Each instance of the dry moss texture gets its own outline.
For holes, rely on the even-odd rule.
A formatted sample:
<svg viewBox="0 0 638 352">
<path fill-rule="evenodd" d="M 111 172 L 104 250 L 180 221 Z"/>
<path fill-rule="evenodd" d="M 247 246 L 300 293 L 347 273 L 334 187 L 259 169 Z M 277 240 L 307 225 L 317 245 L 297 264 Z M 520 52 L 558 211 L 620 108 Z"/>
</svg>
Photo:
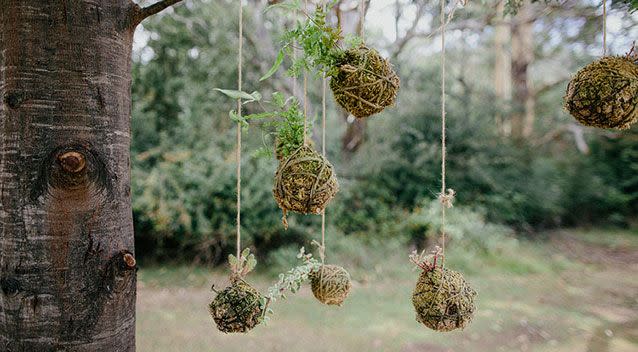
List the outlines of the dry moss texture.
<svg viewBox="0 0 638 352">
<path fill-rule="evenodd" d="M 417 321 L 436 331 L 450 331 L 466 327 L 472 319 L 475 311 L 474 299 L 477 294 L 469 285 L 460 273 L 446 269 L 436 268 L 432 270 L 425 270 L 421 273 L 415 288 L 412 299 L 416 314 Z"/>
<path fill-rule="evenodd" d="M 337 64 L 338 73 L 330 80 L 330 86 L 337 103 L 356 118 L 364 118 L 380 112 L 386 107 L 394 105 L 400 84 L 399 77 L 394 71 L 389 61 L 384 59 L 376 50 L 362 47 L 347 50 Z"/>
<path fill-rule="evenodd" d="M 338 190 L 338 183 L 333 171 L 332 165 L 321 155 L 308 146 L 303 146 L 293 153 L 286 159 L 281 162 L 275 174 L 275 185 L 273 191 L 274 198 L 279 206 L 284 212 L 291 211 L 306 214 L 320 214 L 334 197 Z"/>
<path fill-rule="evenodd" d="M 237 280 L 220 292 L 216 296 L 209 306 L 209 310 L 219 330 L 225 333 L 243 333 L 248 331 L 255 327 L 260 321 L 262 315 L 261 302 L 261 296 L 258 291 L 244 281 Z"/>
<path fill-rule="evenodd" d="M 310 277 L 311 287 L 314 296 L 321 302 L 328 305 L 341 305 L 347 297 L 352 286 L 349 273 L 342 267 L 334 265 L 322 265 L 319 269 L 311 273 Z"/>
<path fill-rule="evenodd" d="M 638 66 L 634 58 L 625 57 L 609 56 L 596 61 L 582 68 L 568 84 L 565 100 L 565 108 L 577 120 L 584 125 L 602 128 L 626 129 L 638 120 Z"/>
</svg>

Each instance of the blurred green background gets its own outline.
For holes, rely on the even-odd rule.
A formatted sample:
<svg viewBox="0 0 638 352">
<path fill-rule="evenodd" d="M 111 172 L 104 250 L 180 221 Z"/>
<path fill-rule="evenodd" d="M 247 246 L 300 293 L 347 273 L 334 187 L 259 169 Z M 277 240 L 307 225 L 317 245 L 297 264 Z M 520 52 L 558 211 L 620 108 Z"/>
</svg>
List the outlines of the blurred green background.
<svg viewBox="0 0 638 352">
<path fill-rule="evenodd" d="M 448 212 L 449 266 L 466 274 L 480 292 L 477 320 L 465 331 L 435 335 L 415 322 L 409 296 L 417 276 L 406 256 L 413 249 L 430 249 L 436 242 L 440 226 L 437 195 L 440 190 L 440 73 L 437 1 L 373 0 L 367 5 L 366 42 L 390 58 L 402 81 L 397 105 L 362 123 L 354 121 L 336 107 L 328 91 L 327 152 L 339 178 L 340 191 L 326 212 L 328 261 L 348 268 L 356 285 L 343 308 L 321 307 L 306 290 L 277 306 L 273 322 L 242 337 L 219 334 L 205 311 L 212 283 L 224 284 L 225 257 L 234 251 L 235 201 L 235 126 L 227 114 L 235 103 L 212 89 L 237 87 L 237 0 L 190 1 L 147 21 L 137 33 L 133 67 L 133 200 L 137 255 L 141 264 L 138 306 L 138 348 L 143 351 L 354 351 L 638 351 L 638 128 L 625 131 L 597 130 L 580 126 L 562 110 L 562 99 L 569 76 L 602 53 L 600 1 L 521 2 L 517 15 L 507 14 L 509 5 L 498 1 L 473 1 L 456 11 L 447 35 L 448 185 L 457 191 L 455 206 Z M 264 290 L 276 274 L 294 265 L 298 248 L 320 238 L 320 217 L 291 215 L 287 232 L 281 224 L 281 213 L 271 195 L 276 159 L 257 156 L 256 150 L 272 142 L 258 123 L 244 133 L 242 192 L 242 244 L 252 248 L 259 260 L 258 271 L 250 278 Z M 295 20 L 280 10 L 264 12 L 268 1 L 244 0 L 244 91 L 292 93 L 293 80 L 281 73 L 268 81 L 258 82 L 276 57 L 280 33 Z M 624 55 L 638 36 L 638 16 L 630 12 L 626 1 L 608 1 L 608 51 Z M 316 147 L 320 147 L 321 81 L 310 76 L 308 93 Z M 337 9 L 345 33 L 354 31 L 358 24 L 357 1 L 341 0 Z"/>
</svg>

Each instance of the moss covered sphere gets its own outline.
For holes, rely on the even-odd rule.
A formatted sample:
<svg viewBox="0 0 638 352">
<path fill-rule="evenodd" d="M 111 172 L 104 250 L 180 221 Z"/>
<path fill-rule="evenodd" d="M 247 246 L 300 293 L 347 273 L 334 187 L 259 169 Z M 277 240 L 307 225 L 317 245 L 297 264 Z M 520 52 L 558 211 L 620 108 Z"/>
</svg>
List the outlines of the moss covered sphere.
<svg viewBox="0 0 638 352">
<path fill-rule="evenodd" d="M 335 265 L 322 265 L 319 269 L 311 273 L 310 276 L 311 288 L 314 296 L 321 302 L 328 305 L 341 305 L 347 297 L 352 286 L 349 273 L 342 267 Z"/>
<path fill-rule="evenodd" d="M 594 62 L 582 68 L 568 84 L 565 100 L 565 108 L 574 118 L 584 125 L 602 128 L 626 129 L 638 120 L 638 66 L 634 58 L 626 57 L 608 56 Z"/>
<path fill-rule="evenodd" d="M 421 273 L 412 296 L 412 300 L 416 313 L 416 320 L 435 331 L 451 331 L 460 328 L 465 328 L 472 320 L 475 310 L 474 300 L 476 293 L 469 285 L 460 273 L 451 270 L 438 268 L 431 270 L 425 270 Z"/>
<path fill-rule="evenodd" d="M 320 214 L 334 197 L 338 190 L 338 184 L 331 164 L 321 155 L 308 146 L 303 146 L 294 152 L 287 158 L 282 160 L 276 172 L 273 193 L 275 199 L 280 208 L 285 212 L 290 211 L 306 214 Z"/>
<path fill-rule="evenodd" d="M 261 296 L 259 292 L 251 286 L 243 281 L 238 280 L 234 282 L 222 291 L 218 293 L 214 300 L 209 304 L 209 310 L 219 330 L 225 333 L 247 332 L 259 324 L 262 315 L 261 302 Z"/>
<path fill-rule="evenodd" d="M 337 103 L 356 118 L 364 118 L 380 112 L 386 107 L 394 105 L 400 84 L 400 80 L 388 60 L 384 59 L 376 50 L 363 47 L 346 50 L 336 65 L 337 72 L 330 81 L 330 86 Z"/>
</svg>

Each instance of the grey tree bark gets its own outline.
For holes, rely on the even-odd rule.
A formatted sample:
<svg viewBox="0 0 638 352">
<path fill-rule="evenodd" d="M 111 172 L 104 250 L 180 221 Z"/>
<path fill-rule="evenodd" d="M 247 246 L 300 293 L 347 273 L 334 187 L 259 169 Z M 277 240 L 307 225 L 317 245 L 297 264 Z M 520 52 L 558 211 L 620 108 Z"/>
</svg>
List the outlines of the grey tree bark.
<svg viewBox="0 0 638 352">
<path fill-rule="evenodd" d="M 494 92 L 499 102 L 508 104 L 511 98 L 512 83 L 511 76 L 511 55 L 508 49 L 511 38 L 511 34 L 510 25 L 506 23 L 495 23 L 494 46 L 494 54 L 495 58 L 494 65 Z M 505 0 L 500 0 L 497 5 L 496 14 L 497 19 L 504 19 L 504 8 Z M 500 112 L 496 117 L 496 123 L 500 133 L 505 134 L 504 119 Z"/>
<path fill-rule="evenodd" d="M 511 119 L 511 135 L 516 139 L 529 137 L 532 133 L 535 119 L 535 98 L 533 94 L 532 80 L 529 74 L 530 67 L 534 61 L 534 44 L 533 27 L 534 19 L 532 10 L 530 0 L 525 0 L 517 15 L 513 18 L 513 22 L 511 31 L 512 43 L 512 48 L 511 71 L 513 87 L 513 99 L 514 109 Z"/>
<path fill-rule="evenodd" d="M 134 28 L 141 20 L 179 1 L 163 1 L 143 9 L 129 0 L 96 1 L 0 0 L 0 351 L 135 351 L 135 304 L 136 282 L 132 217 L 130 198 L 130 64 Z"/>
</svg>

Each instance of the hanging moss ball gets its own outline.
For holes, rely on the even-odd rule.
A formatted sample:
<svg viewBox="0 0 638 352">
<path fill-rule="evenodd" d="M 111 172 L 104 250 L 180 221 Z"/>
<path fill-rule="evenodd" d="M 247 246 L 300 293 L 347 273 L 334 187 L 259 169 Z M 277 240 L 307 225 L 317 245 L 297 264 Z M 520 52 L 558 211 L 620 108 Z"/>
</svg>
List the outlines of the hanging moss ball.
<svg viewBox="0 0 638 352">
<path fill-rule="evenodd" d="M 349 273 L 342 267 L 335 265 L 323 265 L 318 269 L 310 274 L 310 278 L 311 288 L 314 296 L 321 302 L 328 305 L 341 305 L 347 297 L 352 286 Z"/>
<path fill-rule="evenodd" d="M 400 84 L 399 77 L 394 71 L 389 61 L 383 58 L 376 50 L 362 46 L 358 48 L 346 50 L 336 64 L 337 72 L 331 79 L 330 86 L 337 103 L 356 118 L 364 118 L 380 112 L 386 107 L 394 105 Z"/>
<path fill-rule="evenodd" d="M 219 330 L 225 333 L 247 332 L 256 326 L 260 321 L 262 315 L 261 302 L 261 296 L 258 291 L 244 281 L 237 280 L 220 292 L 216 296 L 209 306 L 209 310 Z"/>
<path fill-rule="evenodd" d="M 295 151 L 287 158 L 281 161 L 275 175 L 275 183 L 273 191 L 273 195 L 279 206 L 284 212 L 291 211 L 306 214 L 320 214 L 334 197 L 338 190 L 338 183 L 333 171 L 332 165 L 321 155 L 308 146 L 303 146 Z"/>
<path fill-rule="evenodd" d="M 638 120 L 638 65 L 634 58 L 610 56 L 598 60 L 582 68 L 568 84 L 565 100 L 565 109 L 577 120 L 584 125 L 602 128 L 609 128 L 626 129 Z"/>
<path fill-rule="evenodd" d="M 412 300 L 416 313 L 417 321 L 436 331 L 450 331 L 467 326 L 472 319 L 475 311 L 474 299 L 477 294 L 469 285 L 460 273 L 450 270 L 437 268 L 428 271 L 424 270 L 419 278 L 412 296 Z"/>
</svg>

